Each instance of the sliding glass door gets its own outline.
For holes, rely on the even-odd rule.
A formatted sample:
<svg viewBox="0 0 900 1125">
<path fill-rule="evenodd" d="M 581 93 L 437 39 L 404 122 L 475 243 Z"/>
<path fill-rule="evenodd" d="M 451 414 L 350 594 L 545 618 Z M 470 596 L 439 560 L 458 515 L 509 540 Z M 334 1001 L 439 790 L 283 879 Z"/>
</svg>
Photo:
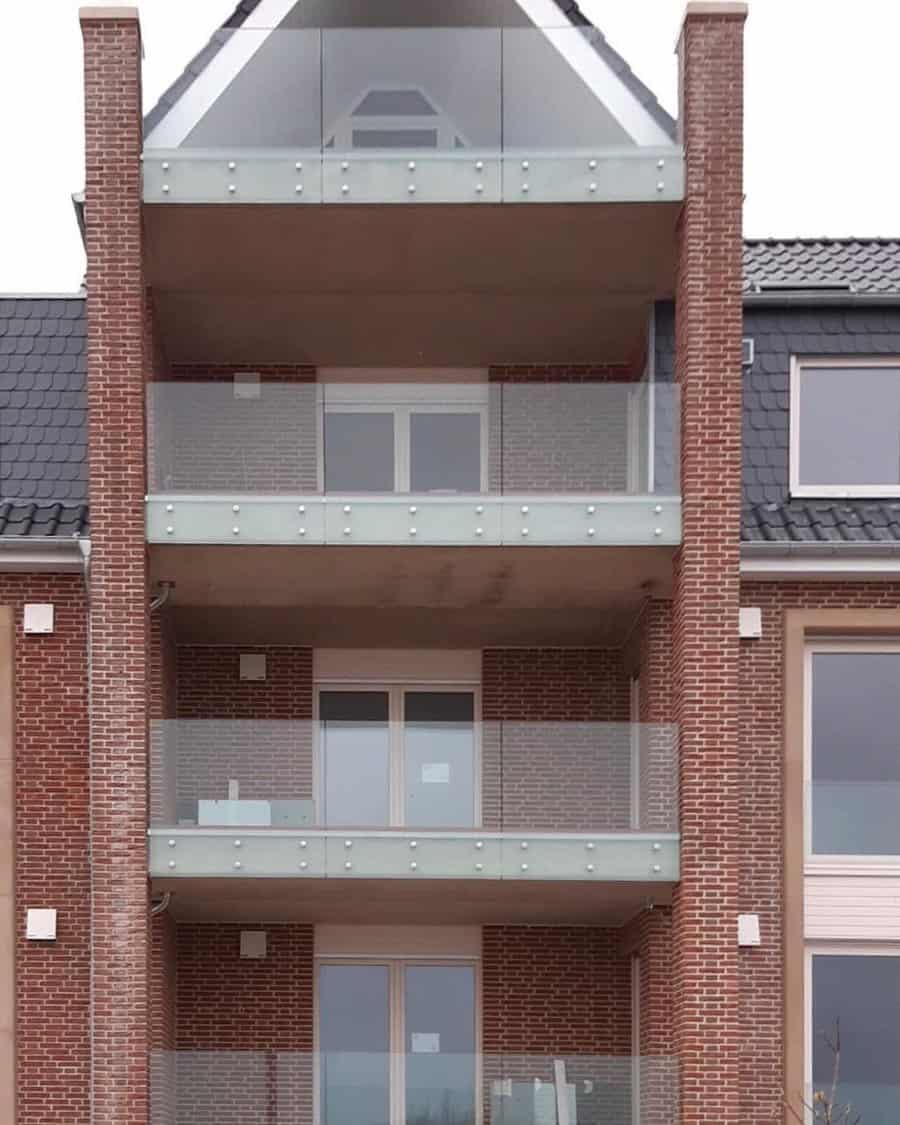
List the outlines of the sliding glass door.
<svg viewBox="0 0 900 1125">
<path fill-rule="evenodd" d="M 319 1125 L 475 1125 L 477 1099 L 475 966 L 468 963 L 438 964 L 393 960 L 383 963 L 322 963 L 318 972 L 319 1049 Z"/>
</svg>

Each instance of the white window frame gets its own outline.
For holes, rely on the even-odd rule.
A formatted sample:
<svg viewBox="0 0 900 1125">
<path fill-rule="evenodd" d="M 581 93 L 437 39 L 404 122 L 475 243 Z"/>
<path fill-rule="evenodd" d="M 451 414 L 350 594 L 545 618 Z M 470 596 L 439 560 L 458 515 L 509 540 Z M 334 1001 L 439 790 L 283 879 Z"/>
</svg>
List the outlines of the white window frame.
<svg viewBox="0 0 900 1125">
<path fill-rule="evenodd" d="M 812 852 L 812 710 L 813 656 L 819 653 L 884 653 L 900 655 L 900 640 L 877 640 L 832 638 L 807 641 L 804 654 L 803 708 L 803 809 L 804 865 L 806 873 L 851 874 L 864 874 L 866 868 L 886 869 L 894 866 L 900 872 L 900 854 L 877 855 L 863 854 L 857 855 L 816 853 Z"/>
<path fill-rule="evenodd" d="M 813 957 L 818 956 L 886 956 L 900 958 L 900 944 L 869 944 L 842 942 L 812 942 L 805 945 L 804 952 L 804 1097 L 808 1101 L 812 1091 L 813 1033 L 813 990 L 812 973 Z"/>
<path fill-rule="evenodd" d="M 473 969 L 474 1013 L 475 1125 L 481 1125 L 483 1094 L 482 1063 L 482 983 L 481 958 L 470 953 L 458 955 L 421 955 L 407 952 L 383 953 L 371 956 L 349 955 L 315 955 L 314 962 L 313 999 L 314 1019 L 314 1124 L 322 1125 L 321 1102 L 320 987 L 320 967 L 328 965 L 368 965 L 388 968 L 388 1016 L 390 1061 L 389 1068 L 389 1118 L 391 1125 L 405 1125 L 405 972 L 409 966 L 469 966 Z"/>
<path fill-rule="evenodd" d="M 888 356 L 880 357 L 853 355 L 822 357 L 793 355 L 791 359 L 790 376 L 790 455 L 789 482 L 790 494 L 795 497 L 828 498 L 851 498 L 900 497 L 900 483 L 860 485 L 820 485 L 800 483 L 800 429 L 802 424 L 800 404 L 800 392 L 801 376 L 804 368 L 823 368 L 895 369 L 900 373 L 900 356 Z"/>
<path fill-rule="evenodd" d="M 424 384 L 414 385 L 403 383 L 374 385 L 365 383 L 345 384 L 321 383 L 318 387 L 317 425 L 318 429 L 318 492 L 325 495 L 325 415 L 337 413 L 360 414 L 392 414 L 394 421 L 394 495 L 413 495 L 410 490 L 411 462 L 411 415 L 416 414 L 478 414 L 480 421 L 480 495 L 488 492 L 490 384 L 480 383 L 458 385 Z M 422 494 L 428 496 L 456 496 L 469 495 L 448 490 Z"/>
<path fill-rule="evenodd" d="M 482 824 L 482 771 L 481 694 L 480 685 L 455 681 L 451 682 L 431 680 L 380 683 L 376 681 L 329 680 L 314 683 L 313 729 L 314 733 L 313 771 L 313 791 L 315 795 L 315 823 L 320 826 L 347 829 L 361 827 L 379 830 L 377 826 L 329 825 L 325 823 L 324 756 L 321 735 L 319 699 L 322 692 L 368 692 L 388 695 L 389 759 L 389 824 L 380 828 L 428 831 L 427 827 L 405 825 L 405 795 L 406 761 L 404 707 L 406 693 L 442 692 L 472 695 L 473 701 L 473 762 L 472 767 L 473 825 L 459 826 L 460 830 L 478 831 Z"/>
</svg>

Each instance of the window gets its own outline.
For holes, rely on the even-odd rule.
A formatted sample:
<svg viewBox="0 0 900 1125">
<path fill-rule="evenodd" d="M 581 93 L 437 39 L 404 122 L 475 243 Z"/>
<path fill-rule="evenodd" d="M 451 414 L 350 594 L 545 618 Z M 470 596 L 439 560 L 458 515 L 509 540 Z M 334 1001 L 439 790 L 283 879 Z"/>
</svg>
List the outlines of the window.
<svg viewBox="0 0 900 1125">
<path fill-rule="evenodd" d="M 319 734 L 318 758 L 320 823 L 336 827 L 373 828 L 399 826 L 419 828 L 469 828 L 479 821 L 475 691 L 442 686 L 348 686 L 322 687 L 318 694 Z"/>
<path fill-rule="evenodd" d="M 900 645 L 824 642 L 807 647 L 805 765 L 808 798 L 806 820 L 807 853 L 816 856 L 857 856 L 900 855 Z"/>
<path fill-rule="evenodd" d="M 807 952 L 807 1102 L 820 1090 L 830 1093 L 836 1060 L 833 1047 L 838 1029 L 840 1036 L 839 1078 L 836 1101 L 842 1106 L 853 1106 L 849 1119 L 880 1125 L 900 1119 L 900 949 L 875 949 L 862 952 L 840 947 L 812 948 Z"/>
<path fill-rule="evenodd" d="M 809 360 L 794 360 L 791 391 L 791 492 L 800 496 L 863 496 L 900 495 L 900 359 L 880 360 Z"/>
<path fill-rule="evenodd" d="M 320 963 L 318 970 L 319 1125 L 381 1125 L 388 1120 L 403 1125 L 474 1125 L 476 1114 L 476 966 L 471 963 L 424 963 L 394 959 L 359 963 Z"/>
<path fill-rule="evenodd" d="M 487 491 L 487 435 L 488 431 L 487 386 L 475 384 L 462 386 L 340 385 L 324 384 L 323 480 L 326 493 L 382 493 L 477 494 Z"/>
</svg>

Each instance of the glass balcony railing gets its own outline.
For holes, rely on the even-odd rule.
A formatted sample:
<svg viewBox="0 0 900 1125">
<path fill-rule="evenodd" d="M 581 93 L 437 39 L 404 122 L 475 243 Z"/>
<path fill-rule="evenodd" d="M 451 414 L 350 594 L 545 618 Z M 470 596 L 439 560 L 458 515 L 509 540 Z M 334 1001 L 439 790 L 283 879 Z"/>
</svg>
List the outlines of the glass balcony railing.
<svg viewBox="0 0 900 1125">
<path fill-rule="evenodd" d="M 617 874 L 627 879 L 671 879 L 677 874 L 678 774 L 677 728 L 664 724 L 483 722 L 355 721 L 333 717 L 319 722 L 203 720 L 162 720 L 151 725 L 151 865 L 154 874 L 179 876 L 202 873 L 285 874 L 330 877 L 600 878 Z M 233 848 L 234 836 L 240 837 L 240 855 Z"/>
<path fill-rule="evenodd" d="M 900 856 L 900 782 L 880 781 L 821 780 L 811 782 L 808 787 L 810 836 L 810 851 L 813 856 Z"/>
<path fill-rule="evenodd" d="M 151 1120 L 156 1125 L 184 1122 L 238 1125 L 259 1121 L 316 1123 L 320 1125 L 381 1125 L 388 1120 L 403 1125 L 623 1125 L 642 1121 L 656 1125 L 678 1121 L 678 1063 L 673 1057 L 490 1055 L 441 1051 L 421 1053 L 412 1049 L 406 1053 L 337 1051 L 305 1052 L 273 1051 L 156 1051 L 151 1058 Z"/>
<path fill-rule="evenodd" d="M 151 384 L 148 393 L 150 535 L 153 540 L 224 540 L 266 538 L 288 542 L 524 542 L 679 542 L 680 520 L 676 501 L 679 485 L 678 388 L 670 384 L 577 382 L 336 384 L 197 382 L 168 381 Z M 255 508 L 235 507 L 256 498 Z"/>
<path fill-rule="evenodd" d="M 582 28 L 564 27 L 372 27 L 241 29 L 221 32 L 214 43 L 215 58 L 195 83 L 188 103 L 156 124 L 145 140 L 145 199 L 149 202 L 338 202 L 624 200 L 679 199 L 683 194 L 683 161 L 671 135 L 609 71 Z"/>
</svg>

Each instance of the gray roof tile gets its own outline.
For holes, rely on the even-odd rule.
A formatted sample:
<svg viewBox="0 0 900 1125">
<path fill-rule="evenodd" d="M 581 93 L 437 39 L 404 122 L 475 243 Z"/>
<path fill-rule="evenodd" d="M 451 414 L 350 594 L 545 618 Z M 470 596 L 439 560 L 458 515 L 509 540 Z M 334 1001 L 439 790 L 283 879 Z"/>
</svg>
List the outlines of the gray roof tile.
<svg viewBox="0 0 900 1125">
<path fill-rule="evenodd" d="M 5 501 L 0 501 L 0 537 L 69 538 L 87 535 L 87 506 L 83 504 L 66 504 L 58 502 L 46 502 L 45 497 L 40 497 L 41 502 L 24 503 Z"/>
<path fill-rule="evenodd" d="M 744 242 L 744 293 L 771 292 L 788 289 L 845 288 L 847 292 L 858 294 L 900 294 L 900 239 L 823 239 L 782 240 L 770 239 L 751 239 Z M 788 318 L 789 332 L 803 331 L 802 322 Z"/>
</svg>

